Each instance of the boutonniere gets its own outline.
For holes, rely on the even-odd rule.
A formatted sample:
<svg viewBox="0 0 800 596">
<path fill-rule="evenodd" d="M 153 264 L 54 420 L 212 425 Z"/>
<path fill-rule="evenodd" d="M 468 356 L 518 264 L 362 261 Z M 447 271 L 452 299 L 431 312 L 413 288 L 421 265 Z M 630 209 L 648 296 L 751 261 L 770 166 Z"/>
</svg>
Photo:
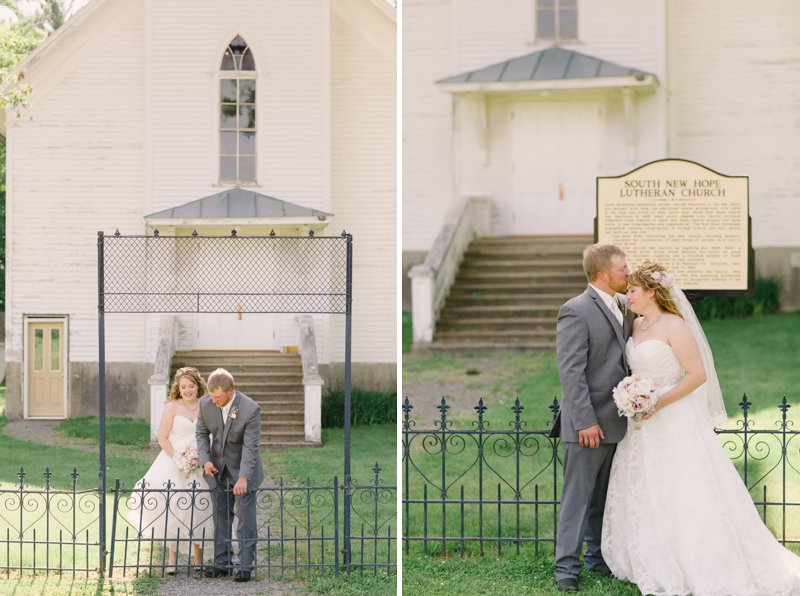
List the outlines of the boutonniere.
<svg viewBox="0 0 800 596">
<path fill-rule="evenodd" d="M 231 420 L 235 420 L 237 416 L 238 412 L 238 407 L 233 407 L 229 413 L 228 419 Z"/>
</svg>

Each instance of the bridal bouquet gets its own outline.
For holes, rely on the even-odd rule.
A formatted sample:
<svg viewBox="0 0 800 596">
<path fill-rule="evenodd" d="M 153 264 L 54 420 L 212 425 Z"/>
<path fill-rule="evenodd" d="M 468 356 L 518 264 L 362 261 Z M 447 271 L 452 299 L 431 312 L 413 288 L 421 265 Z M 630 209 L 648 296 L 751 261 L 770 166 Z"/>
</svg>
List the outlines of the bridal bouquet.
<svg viewBox="0 0 800 596">
<path fill-rule="evenodd" d="M 655 411 L 658 400 L 655 394 L 655 386 L 653 381 L 638 374 L 623 378 L 613 390 L 613 398 L 620 416 L 625 416 L 633 420 L 636 429 L 640 428 L 642 417 Z"/>
<path fill-rule="evenodd" d="M 197 450 L 194 446 L 188 445 L 174 455 L 174 459 L 179 470 L 188 478 L 192 470 L 200 468 L 200 458 Z"/>
</svg>

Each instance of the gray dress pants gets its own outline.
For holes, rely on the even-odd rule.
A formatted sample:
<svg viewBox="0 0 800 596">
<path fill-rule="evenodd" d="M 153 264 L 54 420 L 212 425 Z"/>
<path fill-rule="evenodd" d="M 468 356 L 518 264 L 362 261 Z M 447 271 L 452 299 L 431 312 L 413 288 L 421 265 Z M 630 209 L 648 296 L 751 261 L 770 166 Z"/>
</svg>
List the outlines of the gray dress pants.
<svg viewBox="0 0 800 596">
<path fill-rule="evenodd" d="M 603 517 L 612 461 L 616 448 L 616 443 L 602 444 L 596 449 L 582 447 L 577 443 L 563 443 L 564 451 L 564 480 L 555 555 L 555 579 L 577 578 L 580 571 L 580 553 L 582 542 L 586 542 L 587 548 L 584 558 L 584 565 L 588 570 L 608 569 L 602 557 L 601 542 Z"/>
</svg>

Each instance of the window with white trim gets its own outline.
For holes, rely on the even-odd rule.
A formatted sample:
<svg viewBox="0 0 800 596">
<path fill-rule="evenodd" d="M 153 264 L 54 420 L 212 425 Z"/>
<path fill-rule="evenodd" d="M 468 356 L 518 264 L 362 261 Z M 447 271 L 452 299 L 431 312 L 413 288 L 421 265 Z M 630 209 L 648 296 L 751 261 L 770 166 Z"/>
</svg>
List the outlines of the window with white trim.
<svg viewBox="0 0 800 596">
<path fill-rule="evenodd" d="M 219 106 L 219 148 L 220 152 L 219 171 L 220 184 L 254 184 L 256 180 L 256 73 L 253 55 L 244 39 L 238 34 L 229 44 L 224 53 L 220 68 Z"/>
<path fill-rule="evenodd" d="M 568 41 L 578 41 L 578 17 L 577 0 L 535 0 L 535 28 L 537 41 L 551 41 L 555 42 Z"/>
</svg>

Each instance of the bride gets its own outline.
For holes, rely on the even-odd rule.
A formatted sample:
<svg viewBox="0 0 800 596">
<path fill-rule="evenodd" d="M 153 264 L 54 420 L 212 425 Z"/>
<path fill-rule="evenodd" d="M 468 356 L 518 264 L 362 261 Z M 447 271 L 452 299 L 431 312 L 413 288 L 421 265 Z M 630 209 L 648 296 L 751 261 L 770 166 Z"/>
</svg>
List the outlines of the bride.
<svg viewBox="0 0 800 596">
<path fill-rule="evenodd" d="M 197 453 L 195 430 L 200 397 L 206 392 L 206 384 L 196 368 L 184 367 L 176 371 L 159 425 L 158 444 L 163 448 L 143 478 L 137 482 L 131 493 L 127 518 L 141 536 L 143 541 L 166 542 L 169 565 L 168 575 L 176 572 L 177 552 L 184 545 L 193 544 L 195 568 L 202 567 L 204 549 L 210 552 L 213 535 L 213 522 L 211 501 L 198 459 L 193 469 L 185 469 L 191 457 Z"/>
<path fill-rule="evenodd" d="M 727 417 L 708 342 L 687 299 L 662 266 L 647 261 L 630 273 L 627 297 L 631 310 L 640 315 L 625 349 L 632 371 L 654 381 L 659 401 L 655 412 L 645 417 L 638 430 L 630 420 L 624 440 L 619 443 L 612 467 L 602 532 L 602 555 L 615 576 L 635 583 L 643 594 L 670 595 L 779 595 L 800 594 L 800 559 L 781 546 L 761 521 L 750 496 L 731 461 L 719 443 L 713 427 L 724 423 Z"/>
</svg>

